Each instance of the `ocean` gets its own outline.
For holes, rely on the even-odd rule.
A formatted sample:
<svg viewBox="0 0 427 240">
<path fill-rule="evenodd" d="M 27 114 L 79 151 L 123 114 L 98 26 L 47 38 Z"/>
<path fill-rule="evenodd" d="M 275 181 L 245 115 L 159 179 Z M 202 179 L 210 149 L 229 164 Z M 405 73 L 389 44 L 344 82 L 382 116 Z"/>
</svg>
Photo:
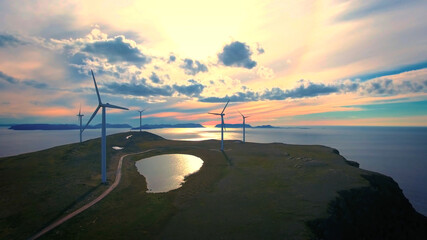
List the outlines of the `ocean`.
<svg viewBox="0 0 427 240">
<path fill-rule="evenodd" d="M 324 145 L 338 149 L 341 155 L 348 159 L 359 163 L 361 168 L 381 173 L 392 177 L 399 185 L 408 199 L 417 211 L 427 216 L 427 168 L 427 127 L 290 127 L 288 128 L 262 129 L 246 128 L 246 141 L 263 143 L 276 142 L 291 144 Z M 0 127 L 0 157 L 8 156 L 40 150 L 60 145 L 78 142 L 78 130 L 58 130 L 44 131 L 40 130 L 28 131 L 18 131 Z M 148 131 L 168 139 L 194 141 L 220 138 L 220 129 L 212 128 L 190 128 L 186 129 L 153 129 Z M 225 134 L 225 140 L 242 140 L 242 135 L 241 129 L 233 129 L 229 128 Z M 83 139 L 85 140 L 100 137 L 100 129 L 91 129 L 84 132 Z M 130 131 L 127 129 L 107 129 L 107 134 Z"/>
</svg>

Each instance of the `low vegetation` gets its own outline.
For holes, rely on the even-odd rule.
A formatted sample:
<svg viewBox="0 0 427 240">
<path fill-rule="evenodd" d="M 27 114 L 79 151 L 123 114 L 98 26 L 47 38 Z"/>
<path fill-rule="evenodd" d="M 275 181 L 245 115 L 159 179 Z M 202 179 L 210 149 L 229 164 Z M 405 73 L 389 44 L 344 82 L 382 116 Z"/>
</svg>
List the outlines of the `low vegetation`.
<svg viewBox="0 0 427 240">
<path fill-rule="evenodd" d="M 377 204 L 404 209 L 400 212 L 393 211 L 394 217 L 406 216 L 414 222 L 405 226 L 404 222 L 398 230 L 403 233 L 412 232 L 412 238 L 427 236 L 427 219 L 415 212 L 394 182 L 387 177 L 357 168 L 355 163 L 350 164 L 333 149 L 321 146 L 303 146 L 299 145 L 242 143 L 238 141 L 225 141 L 225 152 L 218 151 L 220 142 L 215 140 L 197 142 L 171 141 L 146 132 L 131 132 L 108 136 L 107 144 L 108 168 L 108 180 L 113 183 L 118 160 L 124 153 L 135 153 L 150 149 L 155 150 L 145 153 L 130 156 L 124 159 L 121 184 L 102 201 L 45 235 L 40 239 L 238 239 L 312 239 L 323 238 L 338 239 L 356 236 L 351 226 L 370 214 Z M 108 187 L 100 184 L 100 139 L 95 139 L 79 144 L 66 145 L 37 152 L 0 159 L 0 239 L 27 239 L 56 219 L 86 203 L 100 194 Z M 165 193 L 147 193 L 146 179 L 137 172 L 134 162 L 142 158 L 169 153 L 182 153 L 195 155 L 203 159 L 204 163 L 200 171 L 188 177 L 181 188 Z M 354 201 L 365 205 L 363 214 L 353 217 L 358 210 L 358 204 L 349 204 Z M 381 224 L 382 215 L 376 212 L 375 224 Z M 356 229 L 363 236 L 367 236 L 362 225 Z M 113 150 L 112 146 L 125 147 L 120 151 Z M 374 196 L 381 196 L 375 201 L 365 200 Z M 334 232 L 335 226 L 345 230 Z M 386 199 L 401 199 L 392 202 Z M 362 195 L 361 190 L 369 193 Z M 347 221 L 335 221 L 342 218 Z M 132 133 L 132 138 L 125 138 Z"/>
</svg>

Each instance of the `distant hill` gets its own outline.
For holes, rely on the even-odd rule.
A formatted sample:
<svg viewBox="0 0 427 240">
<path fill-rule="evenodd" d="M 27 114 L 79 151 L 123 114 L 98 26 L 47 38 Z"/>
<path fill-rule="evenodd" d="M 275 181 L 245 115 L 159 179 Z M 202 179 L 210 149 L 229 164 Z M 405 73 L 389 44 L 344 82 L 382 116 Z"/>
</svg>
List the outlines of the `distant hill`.
<svg viewBox="0 0 427 240">
<path fill-rule="evenodd" d="M 254 127 L 248 124 L 245 124 L 245 127 L 248 128 L 280 128 L 278 127 L 277 127 L 269 125 L 254 126 Z M 243 124 L 224 124 L 225 128 L 242 128 L 243 126 Z M 221 126 L 221 124 L 218 124 L 214 127 L 220 128 Z"/>
<path fill-rule="evenodd" d="M 71 130 L 80 129 L 80 126 L 75 124 L 16 124 L 18 125 L 13 125 L 8 129 L 19 130 Z M 106 124 L 107 129 L 108 128 L 131 128 L 131 126 L 127 124 Z M 87 129 L 97 129 L 102 127 L 102 124 L 98 124 L 93 126 L 91 125 L 88 126 Z"/>
<path fill-rule="evenodd" d="M 269 125 L 262 125 L 254 127 L 255 128 L 280 128 L 275 126 Z"/>
<path fill-rule="evenodd" d="M 201 128 L 205 127 L 200 124 L 192 123 L 184 123 L 182 124 L 152 124 L 154 125 L 149 124 L 145 124 L 140 127 L 143 129 L 152 129 L 169 128 Z M 137 128 L 131 128 L 134 130 L 139 129 L 139 127 L 135 127 Z"/>
</svg>

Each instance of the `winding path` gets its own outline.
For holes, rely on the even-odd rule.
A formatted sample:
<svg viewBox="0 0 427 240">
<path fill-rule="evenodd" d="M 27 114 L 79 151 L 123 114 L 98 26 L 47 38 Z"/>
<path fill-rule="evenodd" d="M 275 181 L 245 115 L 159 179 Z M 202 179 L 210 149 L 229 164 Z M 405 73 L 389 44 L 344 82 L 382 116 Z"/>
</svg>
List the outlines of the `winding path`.
<svg viewBox="0 0 427 240">
<path fill-rule="evenodd" d="M 45 234 L 46 233 L 60 225 L 73 217 L 84 211 L 92 206 L 97 203 L 105 197 L 112 191 L 117 187 L 120 182 L 121 178 L 121 173 L 122 163 L 124 158 L 130 155 L 140 154 L 148 152 L 153 150 L 155 149 L 150 149 L 145 151 L 134 153 L 126 154 L 122 156 L 121 157 L 118 164 L 116 172 L 116 177 L 114 183 L 105 191 L 99 196 L 95 199 L 78 209 L 71 213 L 70 213 L 59 219 L 43 229 L 35 235 L 29 238 L 29 240 L 33 240 L 38 238 Z"/>
</svg>

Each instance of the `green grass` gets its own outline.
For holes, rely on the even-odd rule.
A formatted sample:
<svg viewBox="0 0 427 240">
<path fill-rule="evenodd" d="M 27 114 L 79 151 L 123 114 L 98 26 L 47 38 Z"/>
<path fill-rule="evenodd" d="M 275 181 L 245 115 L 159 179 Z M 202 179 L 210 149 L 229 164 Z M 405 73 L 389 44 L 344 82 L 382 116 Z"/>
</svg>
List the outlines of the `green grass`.
<svg viewBox="0 0 427 240">
<path fill-rule="evenodd" d="M 360 176 L 369 172 L 350 166 L 330 148 L 319 146 L 301 146 L 297 145 L 241 143 L 227 140 L 225 153 L 214 150 L 219 148 L 219 141 L 186 142 L 166 140 L 146 132 L 133 134 L 129 140 L 124 139 L 129 133 L 116 134 L 108 137 L 108 180 L 112 182 L 120 154 L 156 149 L 150 152 L 124 158 L 121 183 L 111 194 L 94 206 L 45 235 L 41 239 L 186 239 L 308 239 L 314 236 L 305 222 L 327 216 L 328 204 L 337 197 L 337 191 L 369 186 L 369 182 Z M 0 239 L 26 239 L 61 215 L 84 204 L 107 188 L 100 184 L 100 140 L 96 139 L 79 144 L 66 145 L 38 152 L 0 159 L 0 230 Z M 204 163 L 200 171 L 186 178 L 186 182 L 181 188 L 165 193 L 146 193 L 147 188 L 145 180 L 136 170 L 135 161 L 143 158 L 166 153 L 182 153 L 195 155 L 203 159 Z M 115 145 L 126 147 L 123 151 L 115 151 L 110 148 Z"/>
</svg>

